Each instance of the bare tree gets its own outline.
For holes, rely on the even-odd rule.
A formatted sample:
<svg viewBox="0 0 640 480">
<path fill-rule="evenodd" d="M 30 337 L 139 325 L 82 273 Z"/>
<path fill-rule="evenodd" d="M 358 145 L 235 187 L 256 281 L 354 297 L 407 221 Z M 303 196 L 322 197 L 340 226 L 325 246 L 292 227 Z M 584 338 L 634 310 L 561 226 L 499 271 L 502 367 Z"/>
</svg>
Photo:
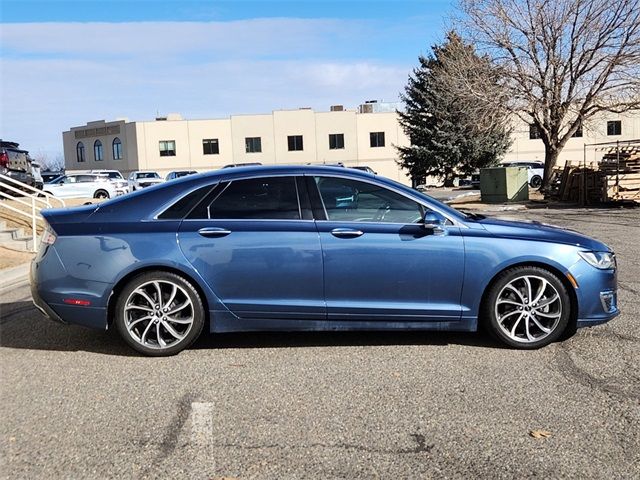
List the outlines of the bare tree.
<svg viewBox="0 0 640 480">
<path fill-rule="evenodd" d="M 465 16 L 466 33 L 487 53 L 502 70 L 505 85 L 509 93 L 507 104 L 510 110 L 522 120 L 535 126 L 545 147 L 545 186 L 562 149 L 582 124 L 600 112 L 612 112 L 619 113 L 640 108 L 640 0 L 460 0 L 461 9 Z M 498 95 L 493 100 L 503 102 L 505 98 Z M 493 98 L 486 98 L 488 104 Z"/>
</svg>

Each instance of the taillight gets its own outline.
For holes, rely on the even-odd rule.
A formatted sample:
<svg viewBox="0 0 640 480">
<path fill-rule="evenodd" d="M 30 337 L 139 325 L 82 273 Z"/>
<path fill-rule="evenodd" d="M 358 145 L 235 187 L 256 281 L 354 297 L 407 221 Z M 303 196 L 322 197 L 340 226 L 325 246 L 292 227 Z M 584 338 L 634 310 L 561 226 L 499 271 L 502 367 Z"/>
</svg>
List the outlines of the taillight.
<svg viewBox="0 0 640 480">
<path fill-rule="evenodd" d="M 55 233 L 49 225 L 47 225 L 41 239 L 42 244 L 50 245 L 54 244 L 57 238 L 56 234 Z"/>
<path fill-rule="evenodd" d="M 9 157 L 7 153 L 6 152 L 2 152 L 1 154 L 0 152 L 0 167 L 4 168 L 8 168 L 9 164 Z"/>
</svg>

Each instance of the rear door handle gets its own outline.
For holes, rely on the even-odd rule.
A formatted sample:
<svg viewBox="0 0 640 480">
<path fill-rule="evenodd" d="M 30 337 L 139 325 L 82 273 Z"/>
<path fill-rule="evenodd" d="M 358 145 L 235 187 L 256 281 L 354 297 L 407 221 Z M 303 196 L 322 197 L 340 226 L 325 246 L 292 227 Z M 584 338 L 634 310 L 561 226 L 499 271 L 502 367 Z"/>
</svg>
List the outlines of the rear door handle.
<svg viewBox="0 0 640 480">
<path fill-rule="evenodd" d="M 331 234 L 339 238 L 353 238 L 361 236 L 364 232 L 358 230 L 347 228 L 336 228 L 331 230 Z"/>
<path fill-rule="evenodd" d="M 227 229 L 219 227 L 206 227 L 198 230 L 198 232 L 201 236 L 208 237 L 220 237 L 228 235 L 232 232 Z"/>
</svg>

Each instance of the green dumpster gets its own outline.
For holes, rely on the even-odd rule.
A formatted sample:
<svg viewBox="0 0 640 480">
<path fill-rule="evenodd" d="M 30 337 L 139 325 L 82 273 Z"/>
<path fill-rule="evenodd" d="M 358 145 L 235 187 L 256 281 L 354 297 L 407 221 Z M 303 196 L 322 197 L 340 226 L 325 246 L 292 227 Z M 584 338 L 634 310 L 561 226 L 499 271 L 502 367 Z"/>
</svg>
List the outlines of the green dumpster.
<svg viewBox="0 0 640 480">
<path fill-rule="evenodd" d="M 480 174 L 480 185 L 482 202 L 489 203 L 498 203 L 526 201 L 529 199 L 528 190 L 528 169 L 520 167 L 494 167 L 481 169 Z"/>
</svg>

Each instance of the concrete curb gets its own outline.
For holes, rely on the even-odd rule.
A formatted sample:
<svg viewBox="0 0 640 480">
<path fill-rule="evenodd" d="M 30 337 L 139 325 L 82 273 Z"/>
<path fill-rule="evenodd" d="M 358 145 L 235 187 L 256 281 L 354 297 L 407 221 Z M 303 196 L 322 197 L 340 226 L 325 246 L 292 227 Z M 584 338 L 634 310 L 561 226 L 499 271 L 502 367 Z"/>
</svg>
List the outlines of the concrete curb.
<svg viewBox="0 0 640 480">
<path fill-rule="evenodd" d="M 14 289 L 29 284 L 29 273 L 30 263 L 26 263 L 16 267 L 0 270 L 0 295 L 8 292 Z"/>
</svg>

